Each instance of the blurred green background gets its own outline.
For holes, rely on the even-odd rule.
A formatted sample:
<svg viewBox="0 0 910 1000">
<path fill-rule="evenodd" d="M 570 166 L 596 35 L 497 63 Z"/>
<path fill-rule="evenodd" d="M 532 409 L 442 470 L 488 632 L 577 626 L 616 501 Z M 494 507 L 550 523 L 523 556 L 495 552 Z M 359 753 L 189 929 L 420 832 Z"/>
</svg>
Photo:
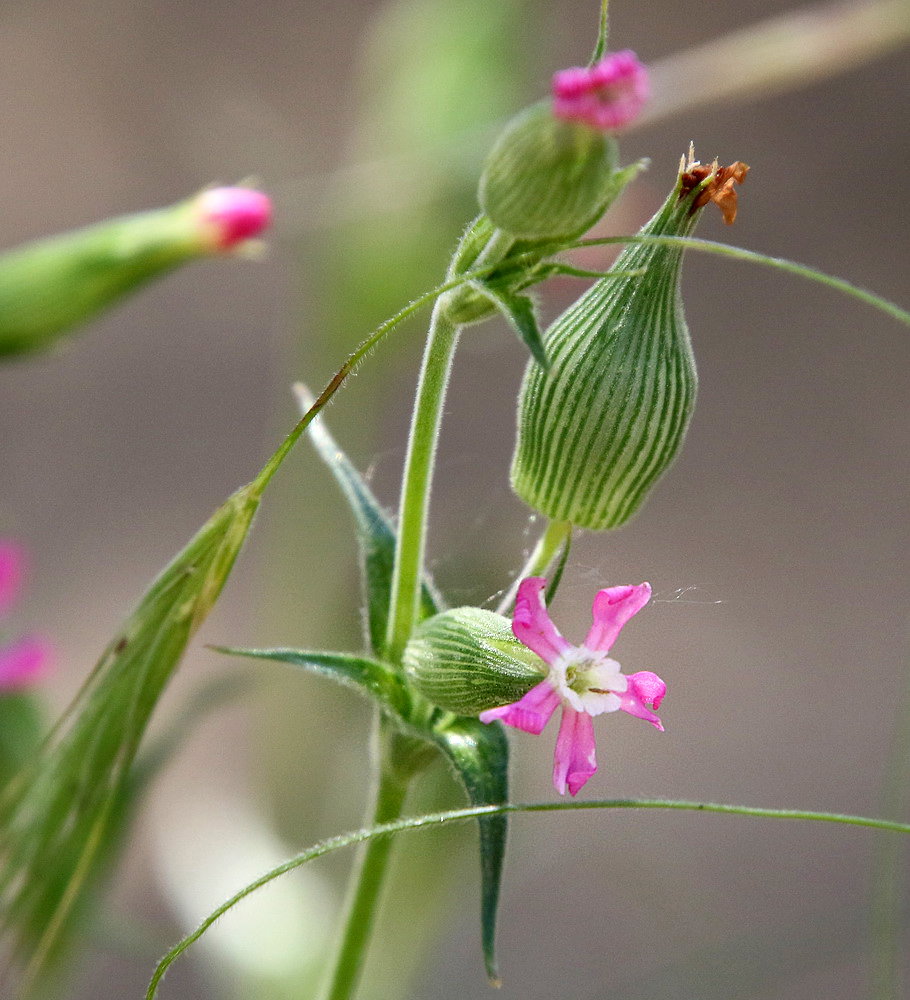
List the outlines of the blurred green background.
<svg viewBox="0 0 910 1000">
<path fill-rule="evenodd" d="M 275 198 L 277 222 L 264 263 L 200 263 L 147 290 L 52 353 L 0 367 L 0 533 L 22 539 L 34 553 L 27 624 L 54 637 L 61 662 L 48 698 L 60 710 L 151 578 L 230 491 L 253 475 L 295 418 L 290 382 L 321 386 L 368 331 L 441 275 L 461 228 L 474 212 L 473 186 L 495 122 L 545 93 L 553 70 L 587 60 L 599 6 L 593 0 L 293 3 L 14 0 L 0 11 L 2 247 L 111 215 L 172 202 L 208 183 L 256 176 Z M 699 406 L 682 457 L 629 528 L 578 541 L 552 614 L 568 637 L 583 636 L 597 587 L 649 579 L 657 597 L 616 649 L 627 670 L 656 669 L 670 684 L 663 737 L 623 717 L 598 723 L 601 770 L 584 791 L 589 797 L 664 796 L 878 814 L 893 721 L 908 661 L 908 330 L 859 304 L 772 271 L 690 254 L 684 272 L 686 307 L 702 378 Z M 274 487 L 228 589 L 159 709 L 160 727 L 208 680 L 241 674 L 255 681 L 238 700 L 205 716 L 147 800 L 67 1000 L 140 997 L 158 955 L 227 895 L 271 864 L 321 838 L 359 825 L 366 792 L 369 706 L 322 680 L 217 657 L 203 643 L 360 648 L 355 549 L 335 487 L 303 442 Z M 504 998 L 852 999 L 870 995 L 869 889 L 877 836 L 867 831 L 729 818 L 618 812 L 515 818 L 499 925 Z M 733 99 L 735 71 L 656 75 L 654 121 L 622 139 L 624 160 L 649 155 L 653 164 L 607 219 L 607 232 L 634 231 L 664 198 L 690 139 L 703 159 L 743 160 L 753 166 L 733 230 L 708 213 L 698 234 L 811 263 L 907 303 L 910 59 L 898 48 L 839 75 L 780 92 Z M 539 528 L 507 486 L 516 394 L 526 354 L 502 324 L 488 324 L 465 335 L 451 386 L 431 520 L 430 565 L 451 603 L 489 603 L 508 583 Z M 364 999 L 488 997 L 479 953 L 473 828 L 404 836 L 381 941 L 364 979 Z M 163 999 L 306 997 L 326 946 L 350 856 L 337 856 L 295 875 L 257 911 L 232 920 L 167 975 Z M 328 410 L 329 425 L 386 503 L 394 505 L 423 331 L 413 322 L 381 347 Z M 668 0 L 612 0 L 611 41 L 652 63 L 796 7 L 791 1 L 713 0 L 683 9 Z M 513 739 L 514 798 L 547 800 L 553 735 Z M 413 809 L 459 802 L 441 766 L 425 780 Z M 566 279 L 544 288 L 544 312 L 551 318 L 581 287 Z M 715 101 L 669 115 L 669 105 L 707 85 Z"/>
</svg>

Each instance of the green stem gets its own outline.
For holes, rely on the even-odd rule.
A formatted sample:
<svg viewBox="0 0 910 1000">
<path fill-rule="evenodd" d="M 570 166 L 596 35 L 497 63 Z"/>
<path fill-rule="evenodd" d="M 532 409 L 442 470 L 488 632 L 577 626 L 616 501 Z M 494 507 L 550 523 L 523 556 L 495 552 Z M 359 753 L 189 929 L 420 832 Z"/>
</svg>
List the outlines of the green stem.
<svg viewBox="0 0 910 1000">
<path fill-rule="evenodd" d="M 606 53 L 608 37 L 608 4 L 609 0 L 602 0 L 600 13 L 598 39 L 594 52 L 588 66 L 593 66 L 603 58 Z"/>
<path fill-rule="evenodd" d="M 874 1000 L 896 1000 L 903 995 L 901 960 L 902 951 L 901 912 L 904 895 L 903 865 L 906 846 L 895 837 L 882 838 L 875 846 L 873 857 L 871 902 L 871 995 Z M 882 813 L 894 817 L 905 817 L 910 807 L 910 699 L 910 674 L 905 671 L 898 697 L 881 802 Z"/>
<path fill-rule="evenodd" d="M 440 299 L 434 308 L 413 413 L 401 495 L 399 523 L 386 647 L 386 656 L 394 662 L 399 661 L 416 621 L 424 553 L 430 487 L 444 399 L 459 329 L 445 317 L 444 299 Z"/>
<path fill-rule="evenodd" d="M 393 837 L 380 837 L 366 843 L 358 860 L 357 867 L 351 878 L 351 889 L 346 908 L 343 931 L 330 978 L 322 995 L 323 1000 L 349 1000 L 354 996 L 363 967 L 376 916 L 393 843 Z M 371 821 L 375 824 L 392 822 L 400 818 L 407 792 L 408 782 L 395 773 L 383 750 L 378 750 L 376 767 L 376 789 Z"/>
<path fill-rule="evenodd" d="M 544 575 L 556 556 L 561 546 L 567 543 L 571 537 L 572 523 L 565 521 L 549 521 L 545 529 L 525 563 L 496 609 L 497 613 L 504 615 L 508 613 L 514 602 L 520 582 L 527 577 Z"/>
<path fill-rule="evenodd" d="M 723 814 L 772 819 L 822 822 L 910 834 L 910 823 L 866 817 L 806 810 L 766 808 L 694 801 L 654 800 L 613 800 L 557 802 L 476 806 L 416 817 L 405 817 L 376 827 L 334 837 L 319 843 L 261 876 L 220 905 L 190 934 L 184 938 L 163 957 L 152 976 L 145 1000 L 155 1000 L 159 984 L 168 968 L 220 918 L 237 904 L 265 885 L 315 859 L 341 849 L 399 832 L 436 828 L 443 825 L 486 816 L 523 813 L 563 812 L 600 809 L 694 811 L 705 814 Z"/>
</svg>

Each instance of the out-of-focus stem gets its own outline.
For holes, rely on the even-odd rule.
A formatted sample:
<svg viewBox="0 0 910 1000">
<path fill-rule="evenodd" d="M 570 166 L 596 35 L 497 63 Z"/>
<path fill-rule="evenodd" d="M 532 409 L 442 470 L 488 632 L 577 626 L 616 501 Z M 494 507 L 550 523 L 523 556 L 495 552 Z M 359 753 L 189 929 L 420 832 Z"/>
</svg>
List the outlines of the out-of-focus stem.
<svg viewBox="0 0 910 1000">
<path fill-rule="evenodd" d="M 649 65 L 652 83 L 652 99 L 626 132 L 713 103 L 734 104 L 797 88 L 859 66 L 910 42 L 910 2 L 906 0 L 842 0 L 803 8 L 758 23 Z M 477 163 L 496 134 L 496 122 L 448 137 L 448 141 L 417 153 L 356 164 L 332 173 L 303 177 L 286 183 L 287 204 L 307 206 L 302 217 L 285 219 L 285 227 L 300 231 L 328 227 L 360 218 L 365 214 L 386 214 L 434 197 L 439 188 L 428 180 L 436 173 L 476 175 Z M 313 206 L 325 206 L 321 214 Z"/>
<path fill-rule="evenodd" d="M 896 1000 L 903 996 L 901 969 L 903 935 L 901 914 L 904 889 L 901 864 L 907 847 L 897 836 L 882 836 L 875 842 L 870 909 L 871 953 L 871 997 L 875 1000 Z M 881 813 L 892 820 L 905 817 L 910 809 L 910 672 L 905 668 L 895 712 L 889 757 L 885 772 L 881 802 Z"/>
<path fill-rule="evenodd" d="M 882 0 L 870 3 L 863 0 L 842 1 L 803 8 L 765 21 L 672 56 L 649 66 L 653 97 L 632 127 L 640 127 L 710 103 L 753 100 L 807 84 L 849 70 L 910 41 L 910 4 L 905 0 Z"/>
</svg>

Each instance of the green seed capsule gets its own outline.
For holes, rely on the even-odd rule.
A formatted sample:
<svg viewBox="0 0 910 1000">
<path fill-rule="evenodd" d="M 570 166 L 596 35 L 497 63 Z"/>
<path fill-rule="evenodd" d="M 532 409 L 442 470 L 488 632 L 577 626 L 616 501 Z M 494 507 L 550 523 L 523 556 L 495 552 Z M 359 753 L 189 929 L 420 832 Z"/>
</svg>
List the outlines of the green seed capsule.
<svg viewBox="0 0 910 1000">
<path fill-rule="evenodd" d="M 551 363 L 548 373 L 533 363 L 527 367 L 519 402 L 517 442 L 511 472 L 513 489 L 530 506 L 557 520 L 596 530 L 617 528 L 636 512 L 657 480 L 668 468 L 682 444 L 696 399 L 697 375 L 679 290 L 683 247 L 664 244 L 642 243 L 628 245 L 611 270 L 624 273 L 602 279 L 551 325 L 543 340 Z M 718 202 L 727 217 L 736 210 L 733 183 L 745 177 L 745 165 L 706 168 L 690 162 L 666 203 L 640 233 L 644 235 L 685 236 L 691 233 L 701 208 L 709 199 Z"/>
<path fill-rule="evenodd" d="M 481 179 L 478 196 L 481 207 L 495 226 L 523 239 L 543 239 L 581 234 L 595 223 L 622 187 L 616 183 L 618 153 L 615 139 L 580 123 L 560 120 L 554 116 L 550 102 L 542 102 L 528 108 L 509 123 L 489 154 Z"/>
<path fill-rule="evenodd" d="M 436 705 L 461 715 L 475 716 L 483 710 L 517 701 L 545 676 L 546 668 L 538 657 L 514 638 L 509 620 L 500 615 L 479 608 L 465 607 L 443 612 L 421 623 L 406 647 L 403 662 L 407 676 L 417 689 Z"/>
</svg>

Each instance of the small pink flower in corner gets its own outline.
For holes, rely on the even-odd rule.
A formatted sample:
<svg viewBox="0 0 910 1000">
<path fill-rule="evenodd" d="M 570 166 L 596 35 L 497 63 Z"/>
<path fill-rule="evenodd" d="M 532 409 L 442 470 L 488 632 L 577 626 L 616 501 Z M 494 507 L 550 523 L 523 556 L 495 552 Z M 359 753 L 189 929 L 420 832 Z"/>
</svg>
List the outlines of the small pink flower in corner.
<svg viewBox="0 0 910 1000">
<path fill-rule="evenodd" d="M 608 55 L 592 67 L 575 67 L 557 72 L 553 78 L 554 114 L 560 119 L 585 123 L 597 130 L 614 131 L 623 128 L 637 117 L 649 95 L 648 71 L 631 50 L 625 50 Z"/>
<path fill-rule="evenodd" d="M 25 559 L 25 554 L 21 545 L 13 540 L 0 539 L 0 616 L 4 616 L 15 603 L 21 590 Z"/>
<path fill-rule="evenodd" d="M 548 676 L 517 702 L 482 712 L 479 717 L 484 724 L 497 720 L 534 735 L 541 732 L 558 706 L 562 704 L 562 718 L 555 750 L 553 780 L 558 793 L 576 795 L 597 769 L 592 717 L 619 709 L 651 723 L 657 730 L 664 731 L 656 711 L 667 689 L 666 684 L 654 673 L 645 671 L 623 676 L 618 662 L 606 656 L 624 625 L 650 600 L 650 584 L 617 586 L 598 591 L 593 604 L 593 624 L 582 646 L 572 646 L 558 631 L 548 615 L 544 602 L 545 578 L 534 577 L 523 580 L 517 594 L 512 629 L 516 638 L 540 657 L 549 666 Z"/>
<path fill-rule="evenodd" d="M 51 664 L 52 654 L 49 644 L 40 637 L 27 635 L 9 644 L 0 645 L 0 695 L 29 688 L 43 678 Z M 0 539 L 0 617 L 4 617 L 18 598 L 21 590 L 25 565 L 25 552 L 21 545 L 11 540 Z"/>
</svg>

